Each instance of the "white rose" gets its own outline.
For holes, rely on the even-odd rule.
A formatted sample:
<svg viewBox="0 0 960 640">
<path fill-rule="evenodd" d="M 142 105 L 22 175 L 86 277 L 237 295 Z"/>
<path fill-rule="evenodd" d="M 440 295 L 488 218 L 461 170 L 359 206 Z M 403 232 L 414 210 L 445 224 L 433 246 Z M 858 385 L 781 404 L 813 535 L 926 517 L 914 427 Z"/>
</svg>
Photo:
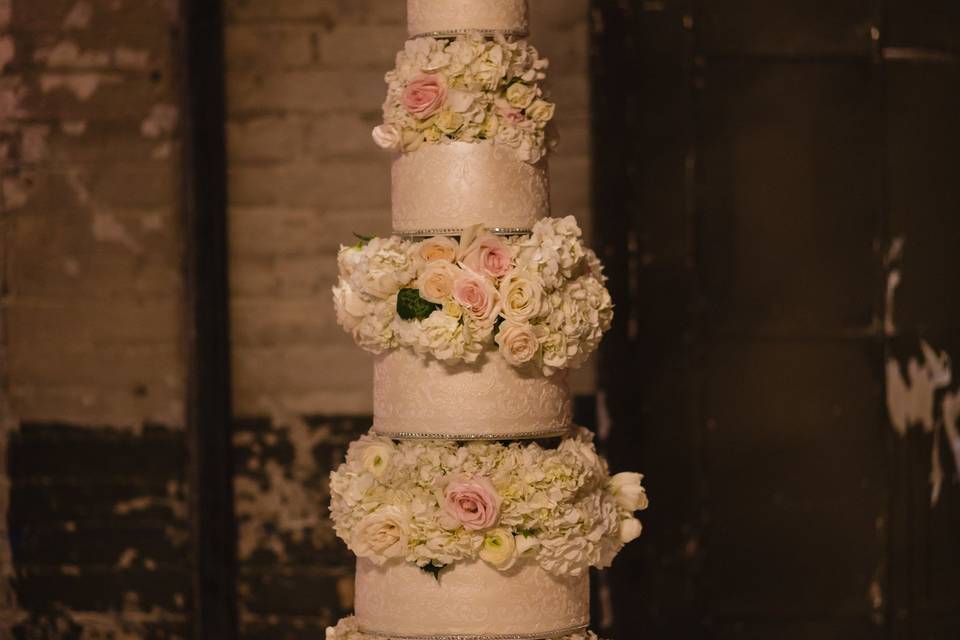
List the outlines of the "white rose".
<svg viewBox="0 0 960 640">
<path fill-rule="evenodd" d="M 517 323 L 507 320 L 501 324 L 495 340 L 499 347 L 499 352 L 510 365 L 519 366 L 531 361 L 536 355 L 539 349 L 539 341 L 536 334 L 530 325 L 526 323 Z"/>
<path fill-rule="evenodd" d="M 518 322 L 528 321 L 539 316 L 542 309 L 542 297 L 543 291 L 539 277 L 531 273 L 514 271 L 507 275 L 502 281 L 499 289 L 502 307 L 501 312 L 506 319 Z"/>
<path fill-rule="evenodd" d="M 610 492 L 616 499 L 619 505 L 628 512 L 646 509 L 648 502 L 645 490 L 641 484 L 643 478 L 642 474 L 631 472 L 620 472 L 611 477 L 608 484 Z"/>
<path fill-rule="evenodd" d="M 630 518 L 625 520 L 621 521 L 620 525 L 619 534 L 621 542 L 628 543 L 639 537 L 642 531 L 642 525 L 640 521 L 635 518 Z"/>
<path fill-rule="evenodd" d="M 381 477 L 388 468 L 395 452 L 395 447 L 392 442 L 385 440 L 377 439 L 358 443 L 360 461 L 364 468 L 372 475 L 377 478 Z"/>
<path fill-rule="evenodd" d="M 394 124 L 381 124 L 373 129 L 372 134 L 372 138 L 377 145 L 384 149 L 398 149 L 401 143 L 402 136 L 400 131 Z"/>
<path fill-rule="evenodd" d="M 544 124 L 552 119 L 555 113 L 555 104 L 540 99 L 536 99 L 530 106 L 526 108 L 525 112 L 528 117 L 535 122 Z"/>
<path fill-rule="evenodd" d="M 379 565 L 383 564 L 387 559 L 403 556 L 406 551 L 409 517 L 405 509 L 395 506 L 384 506 L 361 519 L 352 531 L 351 540 L 351 548 L 357 556 L 367 558 Z"/>
<path fill-rule="evenodd" d="M 460 269 L 450 262 L 438 261 L 428 264 L 417 281 L 417 287 L 422 298 L 433 303 L 442 304 L 452 295 L 454 283 L 459 275 Z"/>
<path fill-rule="evenodd" d="M 458 246 L 457 241 L 450 237 L 446 236 L 434 236 L 419 243 L 417 247 L 417 252 L 420 259 L 425 263 L 429 263 L 437 261 L 442 261 L 453 262 L 455 258 Z"/>
<path fill-rule="evenodd" d="M 537 94 L 537 88 L 520 82 L 515 82 L 508 87 L 505 93 L 505 96 L 509 104 L 515 108 L 524 109 L 530 106 Z"/>
<path fill-rule="evenodd" d="M 516 545 L 514 537 L 510 531 L 504 528 L 498 528 L 485 533 L 483 544 L 479 552 L 479 557 L 486 562 L 500 570 L 508 570 L 516 563 Z"/>
</svg>

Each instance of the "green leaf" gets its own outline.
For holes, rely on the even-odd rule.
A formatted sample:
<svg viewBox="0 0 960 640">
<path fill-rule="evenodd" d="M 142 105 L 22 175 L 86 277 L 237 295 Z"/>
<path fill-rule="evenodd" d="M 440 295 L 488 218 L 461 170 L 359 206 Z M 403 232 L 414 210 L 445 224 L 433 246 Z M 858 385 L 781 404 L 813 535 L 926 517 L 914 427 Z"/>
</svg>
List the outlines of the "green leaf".
<svg viewBox="0 0 960 640">
<path fill-rule="evenodd" d="M 441 305 L 430 302 L 420 297 L 419 290 L 412 288 L 405 288 L 398 291 L 397 302 L 397 312 L 400 317 L 405 320 L 421 320 L 427 318 L 434 310 L 439 309 Z"/>
<path fill-rule="evenodd" d="M 353 234 L 358 240 L 357 244 L 355 245 L 357 249 L 363 248 L 367 244 L 375 237 L 373 236 L 367 236 L 363 235 L 353 232 Z"/>
<path fill-rule="evenodd" d="M 430 564 L 420 567 L 423 571 L 427 573 L 432 574 L 435 580 L 439 581 L 439 572 L 443 569 L 445 565 L 438 566 L 433 564 Z"/>
</svg>

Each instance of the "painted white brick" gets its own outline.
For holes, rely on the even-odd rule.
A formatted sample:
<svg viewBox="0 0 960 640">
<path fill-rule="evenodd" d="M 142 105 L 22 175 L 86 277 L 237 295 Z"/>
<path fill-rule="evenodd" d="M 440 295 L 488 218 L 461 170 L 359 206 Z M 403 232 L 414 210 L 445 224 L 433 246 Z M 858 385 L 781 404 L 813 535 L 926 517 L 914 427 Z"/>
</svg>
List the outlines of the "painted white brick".
<svg viewBox="0 0 960 640">
<path fill-rule="evenodd" d="M 278 256 L 287 256 L 321 253 L 334 256 L 341 244 L 350 244 L 355 241 L 354 233 L 365 235 L 390 233 L 389 213 L 383 209 L 327 210 L 316 207 L 235 207 L 231 213 L 231 251 L 236 258 Z"/>
<path fill-rule="evenodd" d="M 316 62 L 320 30 L 317 26 L 254 24 L 232 24 L 226 28 L 226 58 L 228 70 L 259 69 L 273 69 L 306 66 Z M 271 55 L 264 55 L 268 50 Z"/>
<path fill-rule="evenodd" d="M 363 25 L 359 26 L 342 26 L 323 35 L 320 40 L 321 62 L 324 66 L 333 69 L 371 69 L 377 71 L 381 76 L 393 66 L 396 52 L 402 48 L 407 36 L 405 27 L 398 24 L 390 26 Z"/>
<path fill-rule="evenodd" d="M 389 173 L 389 159 L 384 157 L 382 161 L 335 161 L 315 163 L 301 162 L 283 165 L 261 167 L 247 166 L 235 167 L 230 172 L 230 200 L 237 205 L 266 205 L 317 206 L 333 208 L 355 207 L 360 208 L 382 207 L 388 209 L 390 196 Z"/>
<path fill-rule="evenodd" d="M 278 115 L 262 117 L 228 123 L 228 152 L 233 164 L 250 161 L 259 162 L 274 160 L 289 160 L 299 155 L 303 149 L 305 136 L 309 126 L 308 119 L 302 117 Z"/>
<path fill-rule="evenodd" d="M 339 6 L 345 3 L 335 0 L 224 0 L 224 6 L 228 21 L 254 21 L 258 23 L 273 20 L 318 20 L 332 23 L 339 11 Z"/>
<path fill-rule="evenodd" d="M 228 75 L 227 84 L 230 112 L 236 114 L 261 111 L 297 111 L 317 114 L 332 111 L 349 111 L 360 112 L 377 110 L 384 97 L 383 73 L 375 71 L 339 70 L 308 70 L 265 72 L 239 70 Z"/>
</svg>

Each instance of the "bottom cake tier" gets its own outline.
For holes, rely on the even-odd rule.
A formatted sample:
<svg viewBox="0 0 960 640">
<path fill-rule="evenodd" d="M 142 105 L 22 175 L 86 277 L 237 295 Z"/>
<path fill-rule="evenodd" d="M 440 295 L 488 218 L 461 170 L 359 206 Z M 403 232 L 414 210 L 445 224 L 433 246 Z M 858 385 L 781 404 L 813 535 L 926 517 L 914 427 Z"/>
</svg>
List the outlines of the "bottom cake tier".
<svg viewBox="0 0 960 640">
<path fill-rule="evenodd" d="M 461 563 L 448 567 L 435 576 L 409 563 L 396 561 L 379 566 L 361 557 L 357 563 L 355 606 L 358 629 L 375 637 L 427 639 L 442 638 L 557 638 L 584 631 L 589 622 L 589 574 L 559 578 L 550 574 L 535 564 L 525 563 L 507 571 L 500 571 L 481 561 Z"/>
<path fill-rule="evenodd" d="M 326 631 L 326 640 L 407 640 L 408 636 L 399 636 L 391 635 L 385 636 L 367 633 L 360 630 L 356 617 L 351 616 L 340 620 L 335 627 L 328 627 Z M 597 636 L 591 631 L 580 631 L 573 633 L 554 637 L 549 640 L 598 640 Z M 484 635 L 479 637 L 480 640 L 526 640 L 530 636 L 508 635 Z M 434 636 L 429 640 L 476 640 L 479 636 Z"/>
</svg>

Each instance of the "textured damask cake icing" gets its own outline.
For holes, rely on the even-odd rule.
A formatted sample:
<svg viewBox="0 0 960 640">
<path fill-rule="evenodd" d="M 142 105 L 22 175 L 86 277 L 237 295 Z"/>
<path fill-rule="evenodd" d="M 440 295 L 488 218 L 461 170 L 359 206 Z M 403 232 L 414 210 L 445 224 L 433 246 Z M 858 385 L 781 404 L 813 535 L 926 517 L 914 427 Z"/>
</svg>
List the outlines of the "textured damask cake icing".
<svg viewBox="0 0 960 640">
<path fill-rule="evenodd" d="M 600 260 L 586 244 L 574 217 L 550 217 L 547 164 L 554 107 L 543 85 L 548 63 L 523 37 L 528 25 L 526 0 L 408 0 L 409 37 L 388 74 L 382 123 L 372 131 L 375 143 L 393 153 L 392 237 L 359 237 L 338 252 L 339 280 L 333 291 L 338 323 L 373 357 L 374 409 L 372 430 L 349 445 L 345 460 L 330 476 L 330 514 L 336 533 L 357 557 L 354 615 L 327 629 L 327 640 L 597 640 L 589 625 L 589 570 L 608 567 L 623 546 L 640 535 L 642 525 L 634 514 L 648 505 L 640 473 L 611 473 L 588 431 L 573 424 L 566 370 L 583 365 L 612 323 L 613 307 Z"/>
<path fill-rule="evenodd" d="M 408 350 L 395 350 L 376 357 L 374 361 L 374 431 L 381 435 L 404 437 L 447 437 L 465 439 L 537 438 L 563 434 L 570 428 L 572 413 L 565 371 L 549 376 L 519 371 L 510 365 L 496 352 L 491 353 L 479 364 L 446 365 L 433 359 L 425 359 Z"/>
<path fill-rule="evenodd" d="M 408 33 L 412 36 L 431 34 L 450 34 L 474 30 L 489 33 L 497 32 L 518 35 L 526 35 L 528 28 L 528 14 L 525 0 L 408 0 L 407 5 Z"/>
<path fill-rule="evenodd" d="M 437 580 L 414 565 L 395 563 L 379 567 L 368 560 L 359 559 L 357 569 L 355 609 L 357 618 L 370 631 L 385 630 L 391 634 L 410 635 L 442 635 L 455 628 L 462 634 L 485 635 L 554 634 L 581 631 L 589 622 L 589 581 L 587 575 L 559 578 L 534 565 L 527 564 L 502 572 L 481 561 L 457 564 Z M 426 615 L 411 616 L 412 611 L 430 612 Z"/>
<path fill-rule="evenodd" d="M 470 143 L 457 141 L 446 144 L 423 146 L 415 153 L 404 154 L 394 160 L 392 168 L 392 213 L 393 229 L 400 233 L 415 233 L 419 235 L 453 234 L 478 222 L 499 230 L 530 230 L 538 220 L 549 215 L 549 187 L 545 159 L 533 164 L 517 159 L 511 150 L 489 142 Z"/>
</svg>

